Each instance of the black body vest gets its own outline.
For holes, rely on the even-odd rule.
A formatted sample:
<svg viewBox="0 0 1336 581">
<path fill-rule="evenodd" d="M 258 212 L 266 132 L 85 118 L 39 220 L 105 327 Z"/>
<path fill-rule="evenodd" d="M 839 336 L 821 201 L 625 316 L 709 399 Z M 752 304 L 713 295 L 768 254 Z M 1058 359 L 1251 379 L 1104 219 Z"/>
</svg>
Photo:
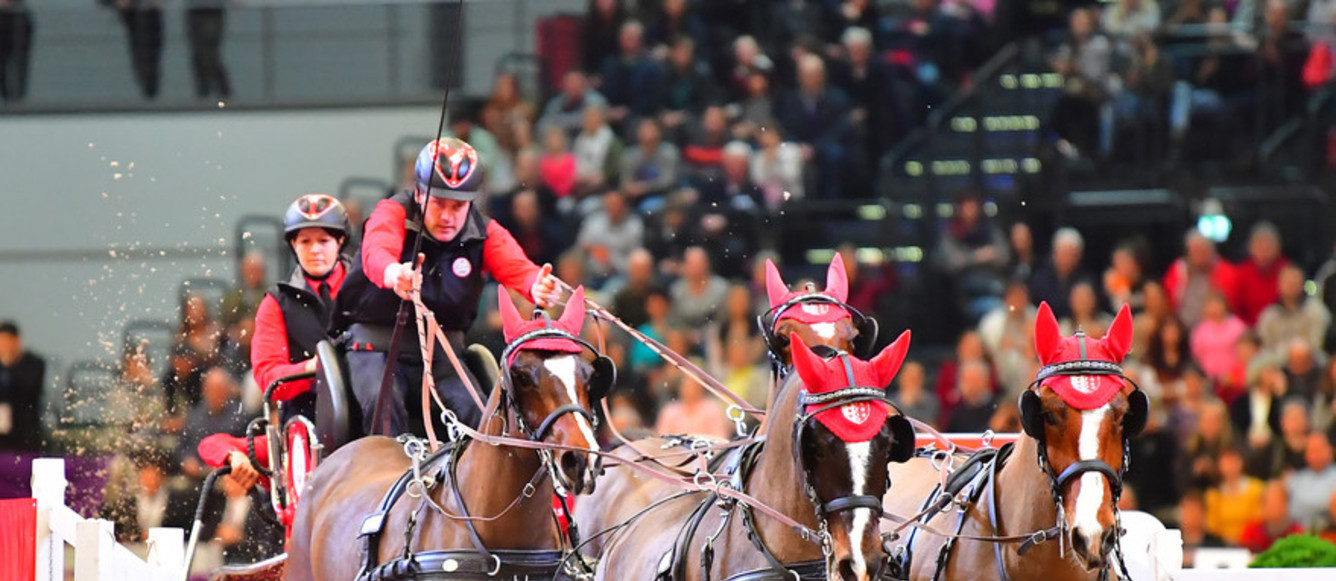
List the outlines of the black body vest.
<svg viewBox="0 0 1336 581">
<path fill-rule="evenodd" d="M 289 354 L 289 363 L 294 363 L 308 359 L 316 354 L 316 346 L 319 341 L 328 338 L 327 331 L 330 317 L 316 293 L 309 289 L 303 272 L 299 266 L 287 282 L 276 283 L 268 292 L 277 302 L 282 314 L 287 335 Z M 345 284 L 351 268 L 347 259 L 341 256 L 339 260 L 345 271 Z"/>
<path fill-rule="evenodd" d="M 423 278 L 421 295 L 424 305 L 433 311 L 443 330 L 466 332 L 475 320 L 484 285 L 483 272 L 483 255 L 490 219 L 479 213 L 475 206 L 471 206 L 465 224 L 453 240 L 441 243 L 428 234 L 422 241 L 420 252 L 425 255 L 422 271 Z M 354 323 L 371 326 L 393 327 L 401 299 L 390 289 L 382 289 L 370 281 L 363 269 L 361 252 L 360 248 L 335 302 L 336 306 L 330 333 L 336 336 L 344 332 Z M 389 199 L 405 208 L 405 239 L 399 259 L 399 263 L 411 263 L 414 258 L 410 256 L 418 231 L 418 208 L 409 192 L 400 192 Z M 410 332 L 405 335 L 415 338 L 417 333 Z"/>
</svg>

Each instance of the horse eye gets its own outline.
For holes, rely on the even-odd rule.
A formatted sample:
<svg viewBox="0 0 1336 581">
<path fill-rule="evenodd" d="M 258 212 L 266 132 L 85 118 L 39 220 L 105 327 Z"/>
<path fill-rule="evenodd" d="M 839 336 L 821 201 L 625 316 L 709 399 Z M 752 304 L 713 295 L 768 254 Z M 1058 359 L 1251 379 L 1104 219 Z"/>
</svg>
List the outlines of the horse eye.
<svg viewBox="0 0 1336 581">
<path fill-rule="evenodd" d="M 1044 412 L 1042 416 L 1046 423 L 1056 426 L 1059 422 L 1059 418 L 1057 414 L 1050 410 Z"/>
</svg>

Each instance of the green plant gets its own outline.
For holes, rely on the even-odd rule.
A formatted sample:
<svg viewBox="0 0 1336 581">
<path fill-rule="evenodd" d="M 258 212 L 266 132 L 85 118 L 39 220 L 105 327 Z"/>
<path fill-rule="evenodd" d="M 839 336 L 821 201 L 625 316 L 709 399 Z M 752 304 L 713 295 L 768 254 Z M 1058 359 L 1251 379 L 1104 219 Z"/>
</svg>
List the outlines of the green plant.
<svg viewBox="0 0 1336 581">
<path fill-rule="evenodd" d="M 1249 566 L 1253 568 L 1335 567 L 1336 567 L 1336 545 L 1312 535 L 1298 534 L 1285 537 L 1275 542 L 1271 548 L 1256 556 Z"/>
</svg>

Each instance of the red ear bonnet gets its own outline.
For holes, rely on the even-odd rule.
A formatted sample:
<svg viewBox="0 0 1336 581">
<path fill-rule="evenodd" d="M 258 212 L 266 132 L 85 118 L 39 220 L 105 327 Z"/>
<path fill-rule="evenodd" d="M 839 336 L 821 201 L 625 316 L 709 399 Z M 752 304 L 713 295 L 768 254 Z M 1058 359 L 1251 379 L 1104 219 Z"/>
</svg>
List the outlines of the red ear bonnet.
<svg viewBox="0 0 1336 581">
<path fill-rule="evenodd" d="M 878 401 L 852 403 L 818 412 L 815 419 L 843 441 L 851 443 L 869 441 L 878 434 L 892 410 L 886 403 Z M 827 360 L 817 355 L 794 334 L 791 338 L 794 367 L 803 382 L 805 391 L 813 395 L 833 392 L 852 386 L 842 358 L 838 357 Z M 910 342 L 910 332 L 906 331 L 869 362 L 847 355 L 853 374 L 853 387 L 887 388 L 903 362 Z M 823 405 L 808 405 L 804 411 L 811 414 Z"/>
<path fill-rule="evenodd" d="M 851 317 L 847 311 L 835 305 L 827 303 L 802 303 L 794 305 L 780 313 L 776 321 L 784 319 L 792 319 L 805 324 L 830 323 Z M 772 261 L 767 260 L 766 269 L 766 279 L 767 295 L 772 309 L 794 299 L 809 293 L 805 292 L 790 292 Z M 827 271 L 826 288 L 820 293 L 828 296 L 841 303 L 847 302 L 848 290 L 848 279 L 842 258 L 837 253 Z"/>
<path fill-rule="evenodd" d="M 508 344 L 527 334 L 550 326 L 578 338 L 582 330 L 585 315 L 584 292 L 582 285 L 573 292 L 561 317 L 557 321 L 552 321 L 541 315 L 529 320 L 523 319 L 506 291 L 500 288 L 498 292 L 498 301 L 503 323 L 503 336 Z M 584 350 L 581 345 L 569 339 L 560 337 L 542 337 L 525 342 L 522 347 L 511 354 L 511 359 L 520 350 L 540 350 L 573 353 L 580 353 Z M 504 365 L 510 365 L 512 361 L 505 361 Z"/>
<path fill-rule="evenodd" d="M 1070 337 L 1064 337 L 1050 308 L 1046 302 L 1040 305 L 1036 319 L 1034 336 L 1035 348 L 1041 364 L 1046 367 L 1056 364 L 1084 360 L 1102 361 L 1120 364 L 1130 349 L 1132 337 L 1132 324 L 1130 310 L 1125 305 L 1119 312 L 1105 337 L 1097 339 L 1088 337 L 1080 333 Z M 1116 375 L 1106 374 L 1083 374 L 1079 375 L 1053 375 L 1044 379 L 1040 384 L 1055 391 L 1070 407 L 1081 410 L 1095 409 L 1106 404 L 1126 387 L 1126 383 Z"/>
</svg>

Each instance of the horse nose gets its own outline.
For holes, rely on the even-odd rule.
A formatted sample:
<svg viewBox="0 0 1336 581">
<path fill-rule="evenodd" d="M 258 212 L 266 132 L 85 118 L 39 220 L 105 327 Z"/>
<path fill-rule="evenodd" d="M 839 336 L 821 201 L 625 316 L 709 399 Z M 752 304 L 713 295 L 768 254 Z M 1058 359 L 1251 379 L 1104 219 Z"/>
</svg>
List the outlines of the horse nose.
<svg viewBox="0 0 1336 581">
<path fill-rule="evenodd" d="M 872 581 L 880 578 L 883 563 L 879 561 L 869 563 L 859 562 L 850 557 L 845 557 L 838 560 L 835 567 L 836 577 L 839 581 Z"/>
<path fill-rule="evenodd" d="M 571 451 L 565 451 L 560 454 L 559 460 L 560 468 L 567 481 L 571 484 L 573 489 L 571 492 L 580 492 L 584 491 L 586 474 L 589 465 L 588 455 Z"/>
<path fill-rule="evenodd" d="M 1105 563 L 1105 549 L 1112 546 L 1112 529 L 1104 529 L 1092 531 L 1078 527 L 1072 530 L 1071 540 L 1072 548 L 1085 563 L 1088 570 L 1095 570 L 1103 567 Z"/>
</svg>

